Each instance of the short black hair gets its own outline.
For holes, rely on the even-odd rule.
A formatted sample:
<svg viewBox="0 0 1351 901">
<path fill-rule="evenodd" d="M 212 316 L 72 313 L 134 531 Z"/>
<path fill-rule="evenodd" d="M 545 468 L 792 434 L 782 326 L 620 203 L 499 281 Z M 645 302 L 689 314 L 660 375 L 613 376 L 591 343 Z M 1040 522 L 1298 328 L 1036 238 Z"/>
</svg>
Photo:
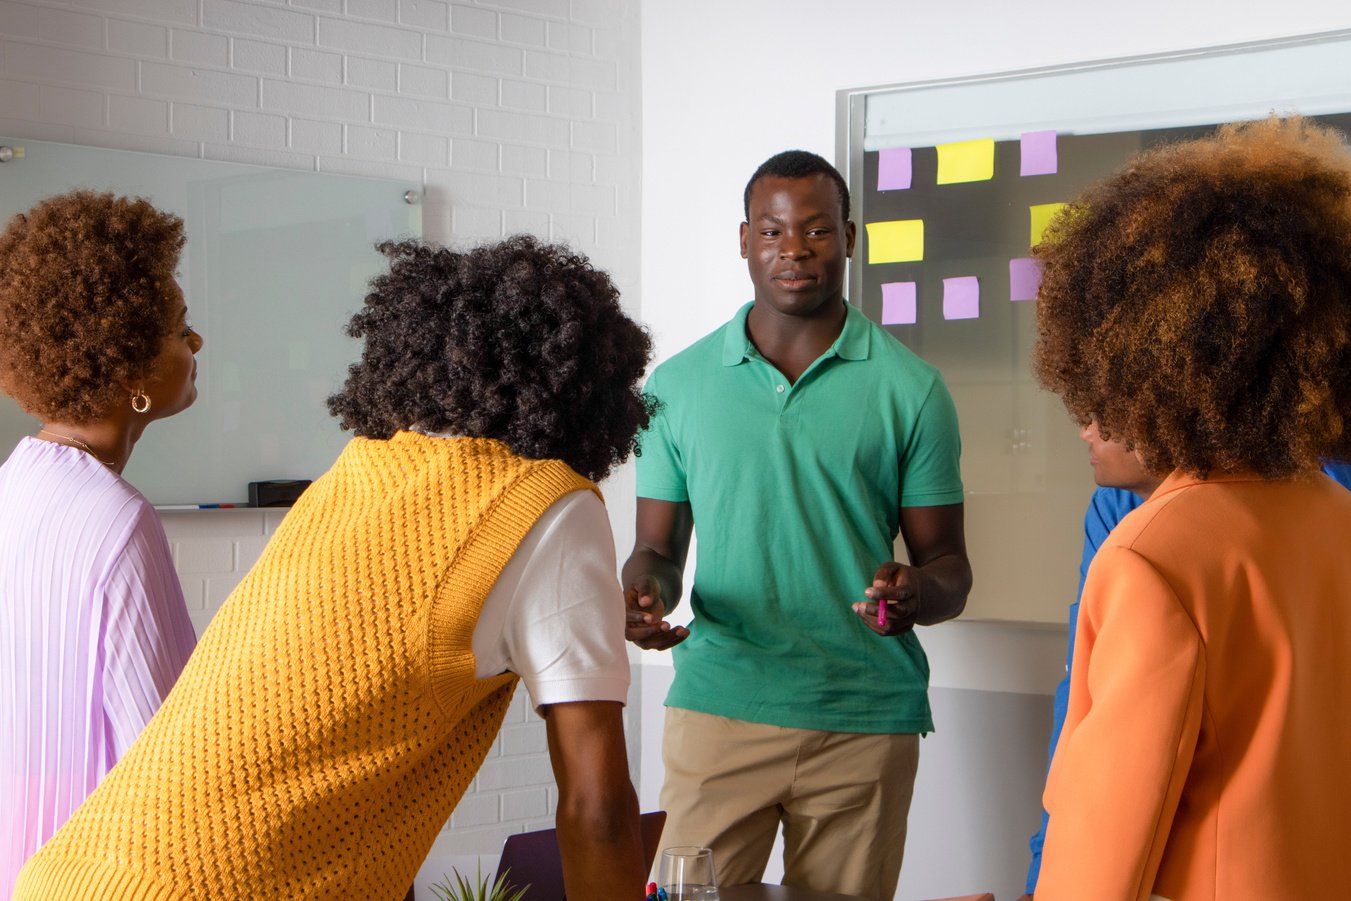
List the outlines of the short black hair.
<svg viewBox="0 0 1351 901">
<path fill-rule="evenodd" d="M 377 245 L 390 260 L 390 272 L 374 277 L 364 308 L 352 318 L 346 333 L 365 340 L 361 361 L 351 366 L 343 389 L 328 399 L 329 411 L 360 436 L 382 440 L 409 429 L 501 440 L 520 457 L 561 460 L 587 478 L 599 481 L 634 451 L 636 433 L 647 424 L 656 402 L 645 398 L 639 386 L 653 348 L 648 333 L 621 310 L 618 292 L 609 277 L 577 252 L 524 235 L 461 252 L 412 240 Z"/>
<path fill-rule="evenodd" d="M 850 211 L 850 198 L 848 186 L 839 171 L 826 160 L 817 154 L 801 150 L 787 150 L 774 155 L 760 165 L 746 184 L 743 196 L 744 217 L 749 221 L 749 205 L 752 189 L 756 182 L 765 176 L 788 178 L 804 178 L 816 175 L 824 175 L 834 183 L 840 200 L 842 220 L 848 222 Z"/>
</svg>

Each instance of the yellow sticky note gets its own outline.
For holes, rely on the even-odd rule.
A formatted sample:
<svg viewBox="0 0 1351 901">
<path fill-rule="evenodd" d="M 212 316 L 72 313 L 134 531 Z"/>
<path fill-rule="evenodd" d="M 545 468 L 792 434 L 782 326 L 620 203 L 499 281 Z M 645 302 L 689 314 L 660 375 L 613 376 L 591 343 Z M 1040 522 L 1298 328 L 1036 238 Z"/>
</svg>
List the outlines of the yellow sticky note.
<svg viewBox="0 0 1351 901">
<path fill-rule="evenodd" d="M 922 219 L 870 222 L 866 226 L 868 238 L 868 264 L 920 261 L 924 259 L 924 223 Z"/>
<path fill-rule="evenodd" d="M 1045 231 L 1052 220 L 1067 204 L 1063 203 L 1049 203 L 1030 206 L 1030 245 L 1035 246 L 1041 242 Z"/>
<path fill-rule="evenodd" d="M 968 141 L 937 145 L 938 163 L 936 184 L 948 184 L 988 180 L 992 179 L 994 170 L 994 139 L 979 139 Z"/>
</svg>

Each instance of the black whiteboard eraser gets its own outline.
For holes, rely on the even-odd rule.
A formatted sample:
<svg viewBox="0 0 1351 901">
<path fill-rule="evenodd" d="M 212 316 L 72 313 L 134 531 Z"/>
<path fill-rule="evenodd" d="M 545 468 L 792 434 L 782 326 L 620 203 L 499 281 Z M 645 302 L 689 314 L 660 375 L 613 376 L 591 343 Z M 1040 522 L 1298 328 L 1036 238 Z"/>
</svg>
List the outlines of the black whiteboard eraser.
<svg viewBox="0 0 1351 901">
<path fill-rule="evenodd" d="M 307 487 L 311 484 L 311 480 L 267 480 L 248 483 L 249 507 L 281 507 L 293 505 Z"/>
</svg>

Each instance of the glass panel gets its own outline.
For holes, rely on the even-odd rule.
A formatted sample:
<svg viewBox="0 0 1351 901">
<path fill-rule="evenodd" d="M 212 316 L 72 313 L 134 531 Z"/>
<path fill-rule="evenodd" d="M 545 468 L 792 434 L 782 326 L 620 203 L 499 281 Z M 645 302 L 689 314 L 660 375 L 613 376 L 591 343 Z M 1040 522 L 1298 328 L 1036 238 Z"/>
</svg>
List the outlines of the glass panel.
<svg viewBox="0 0 1351 901">
<path fill-rule="evenodd" d="M 403 197 L 415 184 L 263 168 L 239 164 L 0 138 L 0 144 L 24 147 L 24 157 L 0 165 L 0 213 L 6 220 L 46 197 L 80 186 L 145 197 L 157 207 L 183 216 L 189 240 L 178 271 L 193 324 L 204 335 L 205 347 L 198 357 L 198 399 L 191 409 L 146 428 L 125 473 L 156 505 L 244 502 L 249 480 L 315 478 L 328 467 L 348 438 L 326 411 L 324 399 L 339 386 L 360 348 L 341 333 L 351 314 L 360 308 L 368 279 L 382 268 L 383 258 L 373 247 L 378 240 L 422 234 L 421 207 Z M 36 426 L 6 397 L 0 415 L 0 454 L 7 455 L 18 438 Z"/>
</svg>

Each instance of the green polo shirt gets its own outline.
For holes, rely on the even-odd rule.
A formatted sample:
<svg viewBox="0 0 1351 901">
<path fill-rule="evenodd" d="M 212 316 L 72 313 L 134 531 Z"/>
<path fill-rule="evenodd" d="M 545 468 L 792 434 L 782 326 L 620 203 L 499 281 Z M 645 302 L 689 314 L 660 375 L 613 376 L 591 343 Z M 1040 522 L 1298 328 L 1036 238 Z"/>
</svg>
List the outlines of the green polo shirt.
<svg viewBox="0 0 1351 901">
<path fill-rule="evenodd" d="M 837 341 L 792 384 L 757 352 L 746 334 L 747 303 L 730 322 L 655 369 L 645 389 L 664 405 L 640 440 L 636 486 L 639 497 L 691 503 L 697 541 L 690 636 L 674 649 L 676 674 L 666 705 L 761 723 L 840 732 L 903 733 L 932 731 L 927 660 L 913 631 L 898 637 L 878 637 L 852 611 L 879 564 L 894 559 L 900 506 L 938 506 L 963 502 L 956 410 L 939 373 L 851 306 Z"/>
</svg>

